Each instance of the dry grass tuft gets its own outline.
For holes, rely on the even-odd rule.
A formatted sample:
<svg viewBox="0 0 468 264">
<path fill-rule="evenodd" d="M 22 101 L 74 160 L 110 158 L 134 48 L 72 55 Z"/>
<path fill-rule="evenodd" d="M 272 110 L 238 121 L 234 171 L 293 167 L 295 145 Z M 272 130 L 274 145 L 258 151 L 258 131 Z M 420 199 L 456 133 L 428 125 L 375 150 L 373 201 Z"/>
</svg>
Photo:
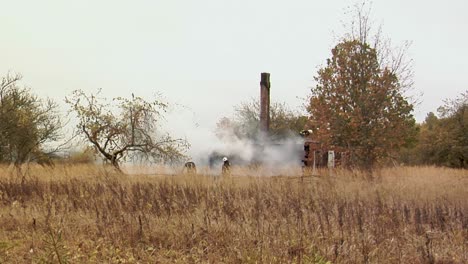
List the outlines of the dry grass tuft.
<svg viewBox="0 0 468 264">
<path fill-rule="evenodd" d="M 468 263 L 468 171 L 427 167 L 415 168 L 402 167 L 382 170 L 372 182 L 358 172 L 338 171 L 331 176 L 311 177 L 248 177 L 241 174 L 228 178 L 214 178 L 206 175 L 184 176 L 119 175 L 103 167 L 79 165 L 75 166 L 58 166 L 52 169 L 33 167 L 23 170 L 23 176 L 19 176 L 9 167 L 0 167 L 0 263 L 228 263 Z"/>
</svg>

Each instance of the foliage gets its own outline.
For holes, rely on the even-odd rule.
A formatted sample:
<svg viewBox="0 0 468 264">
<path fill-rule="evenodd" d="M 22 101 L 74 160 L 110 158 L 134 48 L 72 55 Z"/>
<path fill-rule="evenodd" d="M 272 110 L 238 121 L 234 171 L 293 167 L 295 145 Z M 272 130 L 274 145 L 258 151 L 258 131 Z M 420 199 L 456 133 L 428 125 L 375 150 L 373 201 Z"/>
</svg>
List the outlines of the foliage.
<svg viewBox="0 0 468 264">
<path fill-rule="evenodd" d="M 39 263 L 49 264 L 50 263 L 57 263 L 62 264 L 69 263 L 68 258 L 69 253 L 68 253 L 64 243 L 61 230 L 55 230 L 50 227 L 48 233 L 43 241 L 45 245 L 44 246 L 44 251 L 43 255 L 39 259 Z"/>
<path fill-rule="evenodd" d="M 447 134 L 448 143 L 450 147 L 446 162 L 452 167 L 468 168 L 468 90 L 467 90 L 454 100 L 446 100 L 445 105 L 439 108 L 438 111 L 443 120 L 442 122 Z"/>
<path fill-rule="evenodd" d="M 450 100 L 446 100 L 444 105 L 438 108 L 439 117 L 432 112 L 427 115 L 424 123 L 420 125 L 420 132 L 418 136 L 418 143 L 415 148 L 410 149 L 409 153 L 410 157 L 409 162 L 417 164 L 427 164 L 460 168 L 468 168 L 468 91 L 466 91 L 457 98 Z"/>
<path fill-rule="evenodd" d="M 83 149 L 79 151 L 70 152 L 67 156 L 62 158 L 60 162 L 67 164 L 93 164 L 95 161 L 96 152 L 94 148 L 90 146 L 88 146 Z"/>
<path fill-rule="evenodd" d="M 260 117 L 260 101 L 253 99 L 251 101 L 242 103 L 234 107 L 235 113 L 234 118 L 230 118 L 224 117 L 217 123 L 216 134 L 220 139 L 229 139 L 229 137 L 234 137 L 242 139 L 248 139 L 255 140 L 259 138 L 260 124 L 259 115 Z M 304 129 L 307 118 L 289 109 L 285 103 L 273 102 L 270 107 L 270 120 L 269 139 L 276 140 L 286 139 L 292 135 L 298 135 L 300 131 Z"/>
<path fill-rule="evenodd" d="M 50 99 L 43 100 L 32 94 L 30 90 L 19 86 L 18 83 L 21 79 L 21 75 L 11 75 L 9 74 L 1 79 L 0 88 L 0 162 L 12 162 L 18 165 L 30 161 L 47 162 L 50 154 L 57 150 L 57 148 L 45 150 L 48 143 L 55 142 L 60 139 L 60 130 L 62 126 L 58 111 L 58 105 Z"/>
<path fill-rule="evenodd" d="M 371 169 L 377 162 L 390 155 L 401 147 L 410 143 L 416 132 L 415 127 L 415 121 L 412 115 L 413 106 L 404 95 L 404 88 L 410 83 L 406 79 L 404 86 L 400 80 L 402 65 L 394 62 L 395 68 L 391 68 L 392 64 L 382 58 L 382 54 L 390 54 L 377 49 L 379 45 L 372 46 L 367 42 L 368 38 L 367 16 L 358 13 L 359 25 L 358 34 L 354 33 L 341 41 L 332 50 L 332 57 L 327 60 L 327 65 L 319 70 L 315 80 L 318 84 L 312 90 L 312 94 L 307 109 L 310 115 L 308 127 L 313 130 L 314 137 L 328 146 L 337 146 L 349 149 L 353 164 L 362 168 Z M 397 58 L 402 62 L 402 57 Z"/>
<path fill-rule="evenodd" d="M 78 119 L 77 130 L 96 150 L 103 158 L 111 163 L 116 169 L 120 170 L 119 163 L 128 159 L 143 159 L 152 162 L 175 162 L 184 157 L 183 152 L 189 145 L 185 140 L 172 138 L 169 134 L 158 131 L 157 126 L 160 122 L 167 107 L 167 104 L 157 100 L 149 102 L 140 97 L 136 97 L 132 95 L 131 99 L 119 97 L 112 99 L 113 105 L 107 104 L 105 98 L 98 98 L 99 94 L 85 94 L 82 90 L 77 90 L 65 101 L 71 106 L 71 112 L 75 113 Z"/>
</svg>

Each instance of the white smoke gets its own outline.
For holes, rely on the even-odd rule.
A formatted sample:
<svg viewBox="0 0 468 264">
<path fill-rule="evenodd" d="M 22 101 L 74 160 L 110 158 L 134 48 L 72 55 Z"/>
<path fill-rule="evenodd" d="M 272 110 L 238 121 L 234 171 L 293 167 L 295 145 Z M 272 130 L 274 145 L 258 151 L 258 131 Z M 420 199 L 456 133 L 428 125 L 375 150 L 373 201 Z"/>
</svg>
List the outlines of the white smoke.
<svg viewBox="0 0 468 264">
<path fill-rule="evenodd" d="M 188 153 L 192 161 L 196 163 L 198 167 L 206 168 L 206 172 L 210 174 L 220 174 L 222 163 L 222 157 L 227 157 L 230 161 L 234 174 L 257 176 L 290 175 L 295 175 L 301 172 L 301 161 L 303 154 L 303 139 L 298 135 L 293 135 L 280 141 L 269 141 L 264 137 L 253 140 L 238 137 L 231 131 L 221 138 L 216 136 L 213 130 L 209 130 L 198 127 L 191 130 L 187 138 L 192 145 Z"/>
<path fill-rule="evenodd" d="M 289 136 L 279 141 L 271 141 L 265 136 L 259 136 L 254 140 L 238 137 L 233 129 L 227 128 L 222 131 L 216 131 L 215 122 L 212 120 L 219 120 L 222 118 L 212 116 L 204 120 L 199 120 L 194 112 L 186 110 L 173 112 L 168 115 L 167 120 L 170 125 L 166 129 L 174 138 L 184 138 L 190 143 L 190 147 L 187 152 L 187 161 L 191 161 L 196 164 L 198 172 L 211 175 L 219 175 L 221 172 L 222 161 L 223 157 L 227 157 L 230 161 L 234 175 L 268 176 L 281 175 L 297 175 L 301 173 L 301 169 L 303 154 L 303 138 L 299 135 L 291 132 Z M 179 171 L 178 167 L 174 171 Z"/>
</svg>

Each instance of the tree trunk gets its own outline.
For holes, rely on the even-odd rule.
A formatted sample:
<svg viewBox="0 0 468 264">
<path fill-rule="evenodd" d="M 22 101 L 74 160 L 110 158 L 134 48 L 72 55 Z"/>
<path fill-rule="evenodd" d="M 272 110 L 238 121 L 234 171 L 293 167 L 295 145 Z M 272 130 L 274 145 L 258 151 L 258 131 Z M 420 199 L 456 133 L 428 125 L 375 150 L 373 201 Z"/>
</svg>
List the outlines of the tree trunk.
<svg viewBox="0 0 468 264">
<path fill-rule="evenodd" d="M 117 172 L 123 174 L 123 172 L 120 167 L 115 155 L 114 154 L 111 158 L 111 160 L 110 160 L 112 165 L 116 170 Z"/>
</svg>

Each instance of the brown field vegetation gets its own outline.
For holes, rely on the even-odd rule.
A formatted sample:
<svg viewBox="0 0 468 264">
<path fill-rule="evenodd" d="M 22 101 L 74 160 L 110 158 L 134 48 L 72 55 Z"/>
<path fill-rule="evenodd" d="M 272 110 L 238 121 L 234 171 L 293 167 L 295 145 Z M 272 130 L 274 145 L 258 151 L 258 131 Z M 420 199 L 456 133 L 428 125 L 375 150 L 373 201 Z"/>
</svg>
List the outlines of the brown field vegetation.
<svg viewBox="0 0 468 264">
<path fill-rule="evenodd" d="M 468 263 L 468 171 L 428 167 L 402 167 L 382 170 L 371 182 L 358 172 L 338 171 L 332 176 L 306 177 L 252 177 L 236 175 L 220 179 L 201 175 L 194 176 L 120 175 L 102 167 L 81 165 L 74 166 L 66 165 L 53 168 L 31 167 L 20 176 L 10 168 L 0 166 L 0 263 Z"/>
</svg>

